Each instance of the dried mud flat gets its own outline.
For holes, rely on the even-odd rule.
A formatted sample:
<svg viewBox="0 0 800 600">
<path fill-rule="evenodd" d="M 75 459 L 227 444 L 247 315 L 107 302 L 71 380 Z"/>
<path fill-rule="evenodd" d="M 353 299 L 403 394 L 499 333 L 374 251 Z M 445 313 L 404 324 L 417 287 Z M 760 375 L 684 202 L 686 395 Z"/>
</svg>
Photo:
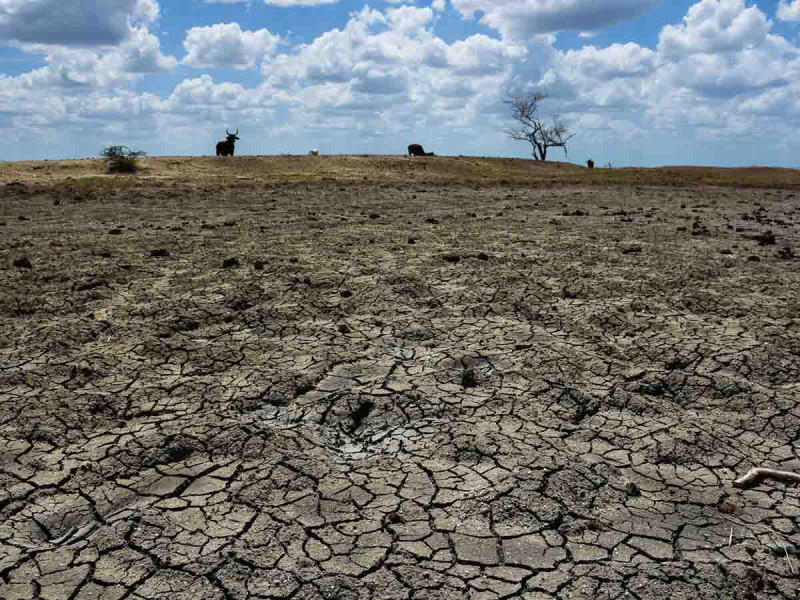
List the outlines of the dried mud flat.
<svg viewBox="0 0 800 600">
<path fill-rule="evenodd" d="M 406 181 L 400 176 L 339 181 L 224 180 L 198 183 L 181 177 L 47 181 L 17 171 L 0 189 L 0 599 L 458 599 L 795 599 L 800 591 L 800 490 L 788 483 L 767 480 L 747 490 L 731 482 L 754 466 L 800 471 L 800 286 L 798 189 L 698 185 L 601 184 L 588 180 L 540 186 L 514 182 Z"/>
</svg>

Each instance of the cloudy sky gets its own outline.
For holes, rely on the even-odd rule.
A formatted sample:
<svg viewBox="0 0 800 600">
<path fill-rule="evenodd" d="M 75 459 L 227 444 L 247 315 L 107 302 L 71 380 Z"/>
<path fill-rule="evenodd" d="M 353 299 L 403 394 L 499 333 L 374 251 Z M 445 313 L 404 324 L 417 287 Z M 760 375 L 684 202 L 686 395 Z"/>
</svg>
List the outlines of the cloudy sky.
<svg viewBox="0 0 800 600">
<path fill-rule="evenodd" d="M 506 138 L 501 131 L 513 125 L 505 98 L 534 90 L 548 94 L 541 116 L 560 113 L 575 133 L 567 160 L 621 165 L 708 164 L 727 166 L 760 164 L 800 167 L 800 0 L 369 0 L 136 0 L 0 0 L 0 160 L 94 156 L 107 144 L 125 144 L 153 155 L 209 155 L 227 128 L 240 130 L 239 154 L 305 153 L 311 147 L 326 153 L 400 154 L 411 141 L 444 155 L 530 156 L 530 147 Z"/>
</svg>

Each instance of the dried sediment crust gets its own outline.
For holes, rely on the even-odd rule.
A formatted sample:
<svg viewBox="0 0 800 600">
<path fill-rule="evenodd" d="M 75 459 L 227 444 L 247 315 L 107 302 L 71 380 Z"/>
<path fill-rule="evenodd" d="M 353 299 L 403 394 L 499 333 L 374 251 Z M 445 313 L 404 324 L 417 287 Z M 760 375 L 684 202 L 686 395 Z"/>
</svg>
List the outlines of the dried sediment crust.
<svg viewBox="0 0 800 600">
<path fill-rule="evenodd" d="M 795 201 L 778 190 L 616 187 L 602 189 L 348 184 L 249 185 L 210 193 L 187 184 L 133 181 L 129 190 L 62 189 L 57 199 L 29 186 L 6 195 L 0 211 L 0 446 L 0 599 L 185 600 L 341 599 L 530 600 L 639 598 L 795 600 L 800 593 L 792 568 L 800 542 L 800 501 L 788 486 L 727 492 L 746 464 L 791 465 L 797 458 L 799 356 L 797 311 L 798 265 L 747 237 L 749 228 L 771 228 L 780 244 L 797 244 Z"/>
</svg>

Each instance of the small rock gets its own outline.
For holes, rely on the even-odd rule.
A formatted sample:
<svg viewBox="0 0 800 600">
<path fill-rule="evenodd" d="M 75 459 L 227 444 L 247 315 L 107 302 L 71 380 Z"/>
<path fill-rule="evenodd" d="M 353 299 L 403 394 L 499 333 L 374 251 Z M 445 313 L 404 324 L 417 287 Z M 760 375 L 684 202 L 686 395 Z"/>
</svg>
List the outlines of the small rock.
<svg viewBox="0 0 800 600">
<path fill-rule="evenodd" d="M 439 222 L 436 218 L 432 217 L 430 217 L 426 219 L 426 222 L 430 224 L 439 224 Z"/>
<path fill-rule="evenodd" d="M 748 255 L 747 261 L 750 262 L 761 262 L 761 258 L 757 256 L 753 255 L 749 256 Z"/>
<path fill-rule="evenodd" d="M 370 213 L 369 216 L 369 218 L 374 220 L 380 218 L 380 214 L 376 213 Z"/>
<path fill-rule="evenodd" d="M 640 487 L 634 482 L 631 481 L 626 484 L 625 489 L 627 494 L 632 497 L 637 497 L 641 495 Z"/>
<path fill-rule="evenodd" d="M 453 263 L 453 264 L 458 263 L 461 259 L 460 255 L 456 254 L 448 254 L 443 257 L 446 262 Z"/>
<path fill-rule="evenodd" d="M 13 266 L 19 268 L 32 269 L 32 264 L 28 258 L 29 257 L 23 257 L 13 261 Z"/>
<path fill-rule="evenodd" d="M 223 260 L 222 267 L 224 269 L 232 268 L 238 266 L 239 262 L 237 258 L 235 257 L 231 257 Z"/>
<path fill-rule="evenodd" d="M 122 230 L 118 228 L 114 228 L 110 230 L 109 230 L 108 234 L 111 235 L 120 235 L 122 232 Z"/>
<path fill-rule="evenodd" d="M 622 249 L 622 253 L 625 254 L 640 254 L 642 251 L 642 246 L 637 244 L 634 244 Z"/>
<path fill-rule="evenodd" d="M 344 334 L 348 334 L 352 331 L 348 324 L 343 322 L 339 324 L 337 330 L 338 328 L 339 333 Z"/>
<path fill-rule="evenodd" d="M 265 266 L 265 262 L 260 260 L 258 260 L 254 262 L 254 268 L 257 270 L 263 270 L 264 266 Z"/>
<path fill-rule="evenodd" d="M 409 236 L 407 244 L 412 245 L 416 244 L 416 239 L 412 237 L 410 237 Z"/>
<path fill-rule="evenodd" d="M 150 255 L 152 257 L 166 257 L 170 256 L 170 252 L 168 250 L 164 249 L 153 249 L 155 250 L 151 250 Z"/>
<path fill-rule="evenodd" d="M 776 237 L 770 230 L 761 234 L 757 238 L 759 246 L 774 245 L 776 242 Z"/>
<path fill-rule="evenodd" d="M 61 202 L 60 203 L 60 199 L 55 199 L 53 203 L 54 206 L 59 206 Z"/>
<path fill-rule="evenodd" d="M 290 263 L 296 263 L 298 262 L 298 258 L 296 257 L 290 257 L 289 260 Z"/>
<path fill-rule="evenodd" d="M 99 287 L 103 286 L 107 286 L 107 282 L 103 279 L 99 278 L 90 278 L 80 282 L 78 282 L 73 285 L 73 289 L 76 291 L 84 291 L 93 289 Z"/>
<path fill-rule="evenodd" d="M 19 221 L 26 221 L 30 220 L 29 218 L 23 215 L 21 215 L 18 217 Z"/>
<path fill-rule="evenodd" d="M 562 297 L 565 299 L 575 299 L 578 297 L 578 293 L 576 291 L 572 290 L 571 290 L 565 286 L 562 289 Z"/>
<path fill-rule="evenodd" d="M 205 223 L 201 224 L 201 229 L 204 230 L 212 230 L 216 229 L 216 225 L 208 223 Z"/>
<path fill-rule="evenodd" d="M 476 387 L 478 384 L 476 373 L 472 367 L 468 367 L 462 372 L 461 383 L 463 387 L 467 388 Z"/>
<path fill-rule="evenodd" d="M 792 260 L 794 257 L 792 249 L 787 246 L 780 249 L 776 253 L 779 259 L 784 260 Z"/>
<path fill-rule="evenodd" d="M 229 220 L 225 220 L 223 223 L 224 226 L 227 227 L 235 226 L 237 224 L 236 220 L 231 219 Z"/>
<path fill-rule="evenodd" d="M 340 296 L 344 298 L 348 298 L 352 296 L 352 292 L 349 290 L 341 290 L 340 292 Z"/>
<path fill-rule="evenodd" d="M 476 255 L 478 259 L 484 261 L 488 261 L 489 259 L 489 255 L 484 252 L 481 252 Z"/>
</svg>

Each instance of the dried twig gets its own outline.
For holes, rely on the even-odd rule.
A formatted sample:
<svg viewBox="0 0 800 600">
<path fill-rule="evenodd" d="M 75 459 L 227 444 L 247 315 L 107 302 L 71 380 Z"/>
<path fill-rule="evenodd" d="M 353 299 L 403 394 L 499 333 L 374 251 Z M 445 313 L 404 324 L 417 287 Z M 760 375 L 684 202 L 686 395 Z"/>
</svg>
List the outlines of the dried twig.
<svg viewBox="0 0 800 600">
<path fill-rule="evenodd" d="M 763 479 L 768 478 L 791 482 L 800 484 L 800 474 L 796 473 L 765 468 L 752 468 L 744 476 L 734 481 L 733 484 L 736 487 L 742 488 L 757 484 Z"/>
</svg>

